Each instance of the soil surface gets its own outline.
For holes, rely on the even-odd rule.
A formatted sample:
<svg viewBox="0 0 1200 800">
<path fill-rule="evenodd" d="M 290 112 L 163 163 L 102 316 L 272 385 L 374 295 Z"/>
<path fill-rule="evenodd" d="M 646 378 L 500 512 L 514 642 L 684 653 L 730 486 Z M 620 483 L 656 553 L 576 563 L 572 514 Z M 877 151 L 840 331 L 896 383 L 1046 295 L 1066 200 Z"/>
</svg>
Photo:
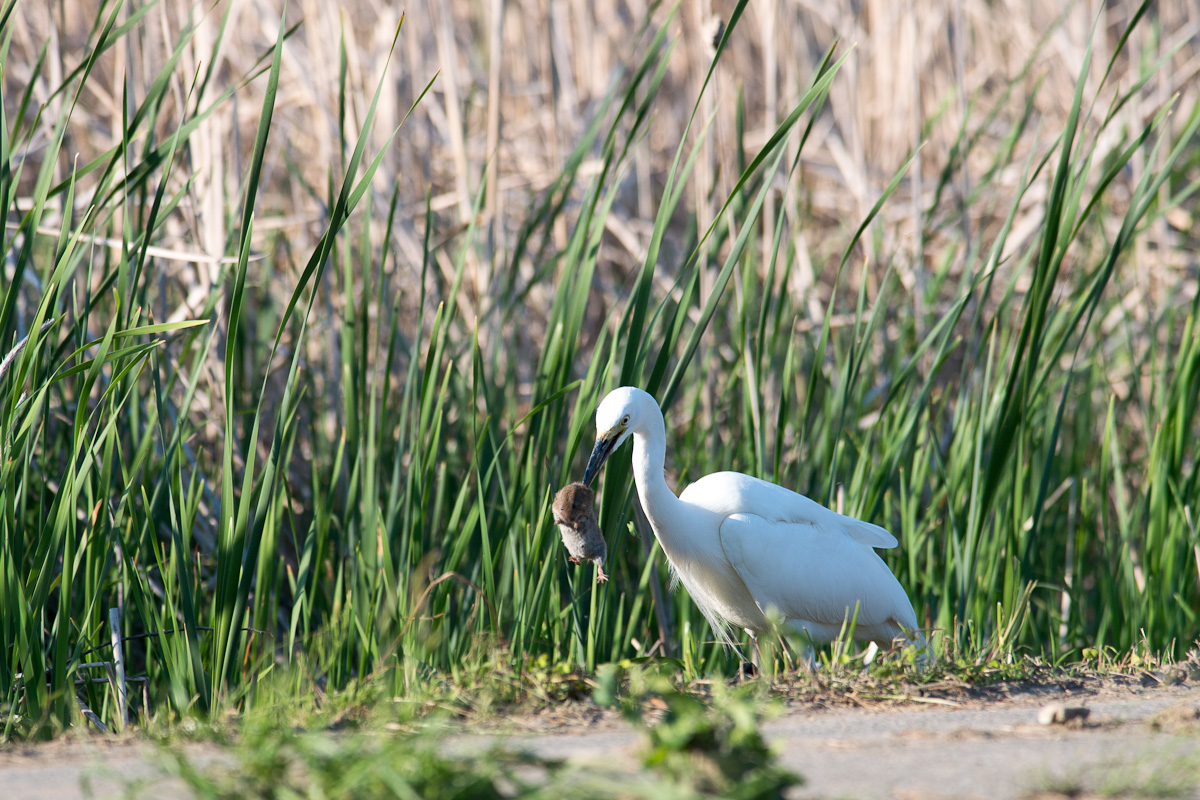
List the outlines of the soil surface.
<svg viewBox="0 0 1200 800">
<path fill-rule="evenodd" d="M 805 690 L 790 698 L 785 715 L 763 723 L 764 732 L 778 749 L 782 763 L 806 780 L 787 794 L 793 798 L 915 798 L 1200 797 L 1200 687 L 1195 680 L 1172 684 L 1128 678 L 1071 680 L 1054 684 L 996 684 L 981 690 L 964 684 L 926 687 L 901 695 Z M 10 800 L 140 796 L 162 798 L 186 796 L 181 785 L 163 777 L 155 747 L 141 742 L 90 738 L 0 749 L 0 797 Z M 499 743 L 584 767 L 637 771 L 642 736 L 613 713 L 586 703 L 564 703 L 543 713 L 513 718 L 486 731 L 453 736 L 446 746 L 466 750 Z M 1059 724 L 1039 723 L 1039 712 L 1054 704 L 1088 710 L 1086 718 Z M 190 745 L 189 755 L 196 764 L 225 759 L 214 746 Z"/>
</svg>

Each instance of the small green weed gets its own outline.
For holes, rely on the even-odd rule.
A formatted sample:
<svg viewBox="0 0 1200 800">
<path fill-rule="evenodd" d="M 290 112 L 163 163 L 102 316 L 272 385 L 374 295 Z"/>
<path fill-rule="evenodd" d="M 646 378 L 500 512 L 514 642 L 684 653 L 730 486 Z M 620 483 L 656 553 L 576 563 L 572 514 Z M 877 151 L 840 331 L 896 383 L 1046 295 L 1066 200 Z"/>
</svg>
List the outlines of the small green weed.
<svg viewBox="0 0 1200 800">
<path fill-rule="evenodd" d="M 1161 751 L 1145 751 L 1087 771 L 1076 770 L 1060 775 L 1046 776 L 1037 780 L 1038 789 L 1032 794 L 1036 797 L 1049 795 L 1079 798 L 1173 798 L 1192 797 L 1200 778 L 1200 757 L 1190 748 L 1186 750 L 1176 747 Z"/>
<path fill-rule="evenodd" d="M 200 767 L 183 750 L 165 749 L 167 771 L 185 783 L 197 800 L 322 797 L 385 798 L 403 797 L 443 800 L 532 796 L 535 782 L 544 785 L 558 766 L 552 762 L 495 748 L 471 757 L 445 755 L 442 739 L 426 733 L 373 735 L 362 731 L 343 735 L 326 732 L 310 732 L 278 725 L 265 719 L 249 723 L 243 728 L 239 744 L 229 752 L 232 764 L 220 759 L 211 768 Z"/>
<path fill-rule="evenodd" d="M 666 781 L 685 796 L 716 796 L 728 798 L 779 798 L 787 787 L 803 784 L 803 778 L 777 765 L 776 756 L 763 737 L 759 725 L 763 718 L 779 710 L 779 704 L 767 700 L 761 686 L 751 685 L 730 689 L 717 682 L 709 698 L 679 687 L 664 671 L 633 666 L 629 670 L 627 695 L 620 697 L 618 686 L 622 669 L 617 664 L 601 667 L 596 698 L 601 705 L 619 704 L 628 721 L 645 731 L 648 741 L 642 757 L 646 767 L 661 774 Z"/>
</svg>

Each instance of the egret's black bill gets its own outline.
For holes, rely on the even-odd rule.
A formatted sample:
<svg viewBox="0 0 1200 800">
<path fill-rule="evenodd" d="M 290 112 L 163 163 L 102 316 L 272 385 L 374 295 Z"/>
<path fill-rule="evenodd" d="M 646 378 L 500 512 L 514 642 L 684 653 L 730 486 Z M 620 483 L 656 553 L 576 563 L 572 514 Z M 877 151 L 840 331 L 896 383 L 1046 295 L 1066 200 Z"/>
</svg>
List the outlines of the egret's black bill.
<svg viewBox="0 0 1200 800">
<path fill-rule="evenodd" d="M 613 436 L 601 436 L 596 442 L 589 458 L 584 474 L 583 481 L 584 485 L 589 485 L 614 450 L 619 437 Z"/>
</svg>

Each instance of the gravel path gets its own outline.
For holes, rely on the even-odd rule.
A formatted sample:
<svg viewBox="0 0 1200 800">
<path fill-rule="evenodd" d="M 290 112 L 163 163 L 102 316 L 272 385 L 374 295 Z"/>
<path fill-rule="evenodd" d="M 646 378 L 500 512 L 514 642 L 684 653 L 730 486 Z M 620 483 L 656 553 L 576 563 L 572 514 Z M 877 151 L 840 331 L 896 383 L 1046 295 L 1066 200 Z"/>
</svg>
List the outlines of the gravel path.
<svg viewBox="0 0 1200 800">
<path fill-rule="evenodd" d="M 1065 796 L 1191 797 L 1200 800 L 1200 688 L 1191 686 L 1091 691 L 1086 696 L 1063 693 L 1020 696 L 997 702 L 973 702 L 960 707 L 915 704 L 876 710 L 795 706 L 785 717 L 766 722 L 763 729 L 780 750 L 783 763 L 807 779 L 788 795 L 794 798 L 979 798 L 987 800 Z M 0 750 L 0 799 L 36 800 L 138 796 L 161 799 L 184 796 L 181 785 L 162 778 L 153 748 L 142 743 L 91 739 Z M 531 734 L 477 734 L 454 737 L 448 747 L 469 749 L 498 741 L 545 756 L 613 770 L 615 764 L 636 768 L 640 736 L 622 725 L 600 731 L 577 726 Z M 1083 724 L 1039 725 L 1039 708 L 1053 700 L 1090 709 Z M 192 759 L 201 762 L 222 757 L 214 746 L 195 745 Z M 142 782 L 131 795 L 125 788 L 129 780 Z"/>
<path fill-rule="evenodd" d="M 1200 798 L 1200 688 L 1186 687 L 1111 690 L 1073 694 L 1058 692 L 959 707 L 913 705 L 876 710 L 795 708 L 784 717 L 764 723 L 764 731 L 780 751 L 782 763 L 805 778 L 805 784 L 789 793 L 793 798 L 947 798 L 995 800 L 1063 795 L 1152 796 Z M 640 736 L 630 729 L 596 732 L 566 732 L 505 737 L 509 746 L 527 748 L 542 756 L 612 768 L 612 764 L 636 764 Z M 1051 701 L 1088 708 L 1089 716 L 1083 724 L 1043 725 L 1038 723 L 1038 710 Z"/>
<path fill-rule="evenodd" d="M 1150 789 L 1146 767 L 1156 769 L 1163 778 L 1187 768 L 1192 777 L 1177 776 L 1200 798 L 1200 723 L 1187 735 L 1155 731 L 1147 722 L 1182 703 L 1200 708 L 1200 692 L 1192 692 L 1189 697 L 1155 695 L 1087 703 L 1090 713 L 1085 725 L 1040 725 L 1035 707 L 927 711 L 922 713 L 850 711 L 810 719 L 794 715 L 766 725 L 772 739 L 781 744 L 784 763 L 808 779 L 796 797 L 986 798 L 992 800 L 1026 797 L 1056 786 L 1060 790 L 1094 792 L 1125 786 L 1137 793 Z"/>
</svg>

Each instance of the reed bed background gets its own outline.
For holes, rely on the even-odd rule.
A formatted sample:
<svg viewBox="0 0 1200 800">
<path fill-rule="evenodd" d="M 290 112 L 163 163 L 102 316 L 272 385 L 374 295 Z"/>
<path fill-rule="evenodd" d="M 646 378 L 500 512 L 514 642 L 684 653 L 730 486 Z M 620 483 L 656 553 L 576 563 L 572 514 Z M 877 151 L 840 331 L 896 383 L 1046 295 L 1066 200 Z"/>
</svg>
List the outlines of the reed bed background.
<svg viewBox="0 0 1200 800">
<path fill-rule="evenodd" d="M 380 3 L 6 1 L 0 19 L 3 103 L 0 197 L 5 216 L 0 344 L 0 703 L 6 736 L 50 733 L 88 713 L 117 725 L 123 703 L 84 664 L 113 663 L 110 607 L 124 628 L 124 672 L 146 678 L 134 710 L 168 719 L 376 681 L 407 697 L 434 681 L 469 682 L 488 670 L 564 670 L 647 656 L 671 656 L 685 675 L 730 674 L 738 657 L 717 644 L 685 594 L 667 594 L 668 572 L 650 537 L 636 535 L 627 453 L 599 481 L 613 580 L 605 587 L 566 563 L 548 512 L 554 488 L 580 476 L 597 401 L 614 385 L 638 383 L 659 396 L 669 420 L 668 471 L 675 486 L 721 467 L 754 473 L 891 528 L 902 544 L 886 556 L 949 658 L 1010 659 L 1022 650 L 1065 661 L 1116 651 L 1182 655 L 1200 633 L 1198 261 L 1200 11 L 1191 2 L 1021 3 L 595 3 L 570 0 Z"/>
</svg>

